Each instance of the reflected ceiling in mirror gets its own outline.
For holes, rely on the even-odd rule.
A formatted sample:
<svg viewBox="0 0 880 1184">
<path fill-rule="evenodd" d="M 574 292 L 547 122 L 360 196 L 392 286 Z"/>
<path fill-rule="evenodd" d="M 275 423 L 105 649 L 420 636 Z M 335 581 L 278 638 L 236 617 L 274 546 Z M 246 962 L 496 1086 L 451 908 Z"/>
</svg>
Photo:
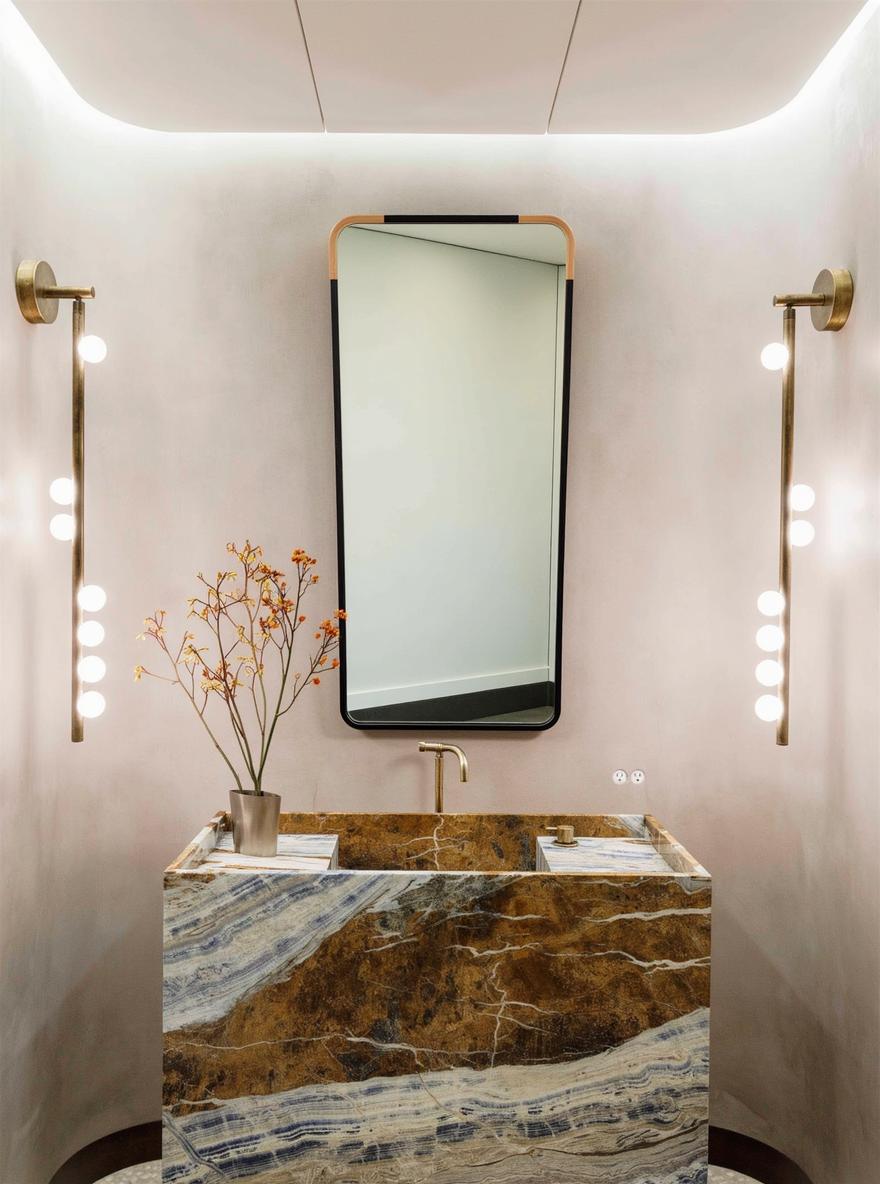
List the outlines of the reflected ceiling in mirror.
<svg viewBox="0 0 880 1184">
<path fill-rule="evenodd" d="M 574 243 L 569 228 L 557 218 L 368 215 L 343 220 L 331 234 L 330 252 L 336 427 L 340 602 L 347 612 L 342 649 L 341 709 L 346 722 L 362 728 L 547 729 L 559 717 L 562 622 L 562 564 Z"/>
</svg>

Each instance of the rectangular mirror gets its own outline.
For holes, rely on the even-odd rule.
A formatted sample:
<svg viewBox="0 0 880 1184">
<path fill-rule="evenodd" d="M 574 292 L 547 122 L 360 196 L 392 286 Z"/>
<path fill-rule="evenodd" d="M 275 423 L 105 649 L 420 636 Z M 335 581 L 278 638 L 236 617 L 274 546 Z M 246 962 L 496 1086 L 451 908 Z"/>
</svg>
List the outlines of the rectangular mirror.
<svg viewBox="0 0 880 1184">
<path fill-rule="evenodd" d="M 341 710 L 348 724 L 360 728 L 547 729 L 559 718 L 562 623 L 562 573 L 574 240 L 565 222 L 548 216 L 417 216 L 361 215 L 340 221 L 330 238 L 335 403 L 340 604 L 347 612 L 341 654 Z"/>
</svg>

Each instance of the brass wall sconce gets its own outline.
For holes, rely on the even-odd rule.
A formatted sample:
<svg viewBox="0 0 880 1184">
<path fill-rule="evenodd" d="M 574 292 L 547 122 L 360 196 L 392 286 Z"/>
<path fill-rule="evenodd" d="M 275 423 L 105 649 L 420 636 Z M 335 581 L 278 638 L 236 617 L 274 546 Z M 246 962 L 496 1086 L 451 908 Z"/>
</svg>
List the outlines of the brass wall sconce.
<svg viewBox="0 0 880 1184">
<path fill-rule="evenodd" d="M 70 507 L 70 512 L 56 513 L 50 523 L 50 531 L 56 539 L 72 542 L 71 646 L 71 741 L 83 741 L 84 718 L 94 718 L 102 714 L 106 705 L 103 694 L 93 689 L 84 690 L 84 685 L 99 682 L 106 672 L 105 662 L 96 655 L 83 655 L 83 648 L 101 644 L 105 631 L 99 620 L 84 620 L 83 613 L 99 611 L 106 602 L 106 595 L 99 585 L 84 585 L 84 534 L 85 362 L 100 362 L 106 355 L 106 346 L 100 337 L 85 335 L 85 300 L 95 298 L 94 288 L 59 286 L 51 267 L 43 261 L 26 260 L 17 267 L 15 282 L 17 299 L 23 316 L 30 324 L 50 324 L 56 321 L 60 299 L 73 301 L 72 374 L 72 453 L 71 476 L 56 478 L 50 485 L 50 497 L 57 506 Z"/>
<path fill-rule="evenodd" d="M 790 687 L 792 546 L 808 546 L 816 533 L 809 520 L 792 516 L 810 509 L 815 501 L 815 493 L 809 485 L 793 483 L 796 308 L 809 306 L 814 329 L 821 331 L 839 331 L 847 321 L 853 301 L 853 278 L 847 269 L 824 269 L 817 277 L 811 293 L 775 295 L 773 307 L 783 307 L 783 341 L 772 343 L 762 350 L 761 361 L 768 370 L 782 370 L 782 409 L 779 555 L 779 589 L 762 592 L 758 599 L 758 609 L 764 616 L 777 618 L 777 623 L 760 626 L 756 638 L 759 648 L 768 653 L 777 652 L 777 659 L 765 658 L 756 667 L 756 677 L 763 687 L 776 687 L 776 693 L 761 694 L 755 705 L 756 714 L 763 720 L 776 723 L 776 744 L 784 746 L 789 744 Z"/>
</svg>

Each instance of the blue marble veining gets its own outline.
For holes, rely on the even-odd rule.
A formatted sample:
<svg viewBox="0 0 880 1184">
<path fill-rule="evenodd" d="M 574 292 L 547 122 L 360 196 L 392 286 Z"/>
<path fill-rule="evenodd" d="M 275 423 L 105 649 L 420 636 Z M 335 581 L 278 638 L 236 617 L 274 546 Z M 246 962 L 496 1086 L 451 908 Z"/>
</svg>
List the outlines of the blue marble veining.
<svg viewBox="0 0 880 1184">
<path fill-rule="evenodd" d="M 325 1184 L 487 1184 L 576 1181 L 580 1184 L 706 1184 L 705 1127 L 708 1059 L 708 1011 L 701 1009 L 592 1057 L 539 1066 L 508 1066 L 480 1071 L 461 1069 L 307 1087 L 283 1093 L 208 1103 L 203 1110 L 179 1116 L 167 1114 L 163 1144 L 164 1184 L 206 1184 L 210 1181 L 259 1179 L 261 1184 Z"/>
<path fill-rule="evenodd" d="M 214 1019 L 226 1013 L 237 1000 L 273 981 L 292 966 L 310 956 L 330 934 L 345 926 L 348 920 L 364 910 L 392 907 L 396 898 L 412 886 L 416 876 L 401 874 L 378 876 L 343 871 L 338 873 L 271 873 L 243 875 L 217 875 L 212 878 L 182 877 L 165 888 L 164 1009 L 166 1031 Z"/>
</svg>

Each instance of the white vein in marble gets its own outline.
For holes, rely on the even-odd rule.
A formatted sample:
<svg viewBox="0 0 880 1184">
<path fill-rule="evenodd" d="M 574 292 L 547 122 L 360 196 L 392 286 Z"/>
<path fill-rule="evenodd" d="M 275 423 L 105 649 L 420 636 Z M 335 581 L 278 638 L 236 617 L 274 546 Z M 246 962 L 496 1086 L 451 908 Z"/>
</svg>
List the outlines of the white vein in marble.
<svg viewBox="0 0 880 1184">
<path fill-rule="evenodd" d="M 621 814 L 619 815 L 610 815 L 607 817 L 615 819 L 628 831 L 631 837 L 638 838 L 649 838 L 650 834 L 646 823 L 644 814 Z"/>
<path fill-rule="evenodd" d="M 204 1184 L 220 1180 L 250 1180 L 257 1184 L 421 1184 L 533 1184 L 538 1179 L 564 1184 L 707 1184 L 708 1010 L 701 1009 L 597 1055 L 561 1063 L 500 1067 L 478 1071 L 465 1068 L 305 1087 L 281 1093 L 222 1101 L 206 1098 L 204 1109 L 178 1116 L 166 1111 L 163 1144 L 163 1184 Z"/>
<path fill-rule="evenodd" d="M 203 1023 L 225 1016 L 239 1000 L 289 976 L 291 968 L 309 958 L 325 940 L 361 913 L 394 914 L 402 910 L 431 913 L 436 921 L 448 913 L 473 908 L 478 901 L 501 890 L 508 879 L 529 873 L 504 875 L 339 871 L 316 874 L 290 872 L 254 873 L 244 876 L 220 874 L 205 880 L 196 872 L 170 877 L 165 891 L 164 986 L 164 1028 L 167 1033 L 194 1023 Z M 393 939 L 398 924 L 390 917 L 382 930 Z"/>
</svg>

